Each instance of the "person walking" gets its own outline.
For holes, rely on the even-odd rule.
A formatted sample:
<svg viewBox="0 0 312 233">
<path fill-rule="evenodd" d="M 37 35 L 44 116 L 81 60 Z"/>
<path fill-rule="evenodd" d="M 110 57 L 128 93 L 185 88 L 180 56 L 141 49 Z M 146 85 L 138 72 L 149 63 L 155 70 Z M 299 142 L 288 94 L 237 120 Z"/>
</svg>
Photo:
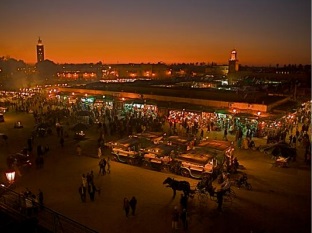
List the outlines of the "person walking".
<svg viewBox="0 0 312 233">
<path fill-rule="evenodd" d="M 200 138 L 202 140 L 204 136 L 204 131 L 205 130 L 201 129 Z"/>
<path fill-rule="evenodd" d="M 107 174 L 110 174 L 111 169 L 110 171 L 111 164 L 110 166 L 110 163 L 111 159 L 108 155 L 107 162 Z"/>
<path fill-rule="evenodd" d="M 78 190 L 80 195 L 81 199 L 82 202 L 86 202 L 86 188 L 81 184 Z"/>
<path fill-rule="evenodd" d="M 172 229 L 174 233 L 178 228 L 179 214 L 178 208 L 179 207 L 175 206 L 171 216 L 172 222 Z"/>
<path fill-rule="evenodd" d="M 125 212 L 127 218 L 129 216 L 130 206 L 130 204 L 128 198 L 125 197 L 123 203 L 123 208 Z"/>
<path fill-rule="evenodd" d="M 230 189 L 231 185 L 230 180 L 228 175 L 225 175 L 224 180 L 221 185 L 221 189 L 217 190 L 216 194 L 217 196 L 218 207 L 218 211 L 222 211 L 223 199 L 223 197 L 225 193 L 230 191 Z"/>
<path fill-rule="evenodd" d="M 89 183 L 93 183 L 94 181 L 94 173 L 92 169 L 89 174 Z"/>
<path fill-rule="evenodd" d="M 77 154 L 79 156 L 81 156 L 82 152 L 81 146 L 78 144 L 76 148 Z"/>
<path fill-rule="evenodd" d="M 99 163 L 100 171 L 99 169 L 99 174 L 104 175 L 105 175 L 106 171 L 105 169 L 106 165 L 106 161 L 105 158 L 102 158 Z"/>
<path fill-rule="evenodd" d="M 187 209 L 187 207 L 188 197 L 186 196 L 187 195 L 181 194 L 180 204 L 181 204 L 182 209 Z"/>
<path fill-rule="evenodd" d="M 292 139 L 292 147 L 295 148 L 296 148 L 297 141 L 297 137 L 295 136 L 293 136 Z"/>
<path fill-rule="evenodd" d="M 228 141 L 227 137 L 228 131 L 227 133 L 227 128 L 224 129 L 223 139 L 226 141 Z"/>
<path fill-rule="evenodd" d="M 187 210 L 185 209 L 183 209 L 180 217 L 183 225 L 183 229 L 186 230 L 188 229 L 188 217 Z"/>
<path fill-rule="evenodd" d="M 88 181 L 86 176 L 84 175 L 86 174 L 82 174 L 82 184 L 85 189 L 87 188 Z"/>
<path fill-rule="evenodd" d="M 99 159 L 100 159 L 102 155 L 102 150 L 100 145 L 98 148 L 98 151 L 97 155 Z"/>
<path fill-rule="evenodd" d="M 41 210 L 44 208 L 43 197 L 43 193 L 39 188 L 38 196 L 38 200 L 39 206 Z"/>
<path fill-rule="evenodd" d="M 60 144 L 63 149 L 64 146 L 64 139 L 62 135 L 60 139 Z"/>
<path fill-rule="evenodd" d="M 89 196 L 91 201 L 94 201 L 95 196 L 96 188 L 93 182 L 90 182 L 88 185 L 88 190 Z"/>
<path fill-rule="evenodd" d="M 137 202 L 137 198 L 136 200 L 135 196 L 133 196 L 130 201 L 129 203 L 130 205 L 131 211 L 131 213 L 134 217 L 136 208 Z"/>
<path fill-rule="evenodd" d="M 103 158 L 103 175 L 107 174 L 106 173 L 106 168 L 107 162 L 105 158 Z"/>
</svg>

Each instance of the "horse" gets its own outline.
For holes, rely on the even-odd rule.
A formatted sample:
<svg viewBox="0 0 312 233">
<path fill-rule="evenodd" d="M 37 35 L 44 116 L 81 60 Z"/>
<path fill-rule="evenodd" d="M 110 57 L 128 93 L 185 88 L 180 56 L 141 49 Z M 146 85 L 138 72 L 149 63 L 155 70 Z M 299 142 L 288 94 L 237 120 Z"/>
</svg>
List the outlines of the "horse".
<svg viewBox="0 0 312 233">
<path fill-rule="evenodd" d="M 176 191 L 183 191 L 183 192 L 185 196 L 189 196 L 190 192 L 191 192 L 190 183 L 186 181 L 179 181 L 175 180 L 172 178 L 169 177 L 164 180 L 163 184 L 167 184 L 166 188 L 167 187 L 171 187 L 173 191 L 173 199 L 176 195 Z"/>
</svg>

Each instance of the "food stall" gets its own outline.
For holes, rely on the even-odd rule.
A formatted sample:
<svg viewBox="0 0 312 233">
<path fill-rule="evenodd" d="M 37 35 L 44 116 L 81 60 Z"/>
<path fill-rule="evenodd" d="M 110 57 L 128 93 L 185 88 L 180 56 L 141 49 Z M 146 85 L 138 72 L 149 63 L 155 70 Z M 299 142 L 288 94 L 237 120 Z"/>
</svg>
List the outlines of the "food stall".
<svg viewBox="0 0 312 233">
<path fill-rule="evenodd" d="M 146 100 L 128 100 L 124 102 L 123 109 L 124 113 L 131 116 L 134 116 L 135 118 L 146 117 L 148 118 L 151 117 L 154 119 L 157 117 L 157 113 L 158 109 L 156 104 L 148 101 Z"/>
</svg>

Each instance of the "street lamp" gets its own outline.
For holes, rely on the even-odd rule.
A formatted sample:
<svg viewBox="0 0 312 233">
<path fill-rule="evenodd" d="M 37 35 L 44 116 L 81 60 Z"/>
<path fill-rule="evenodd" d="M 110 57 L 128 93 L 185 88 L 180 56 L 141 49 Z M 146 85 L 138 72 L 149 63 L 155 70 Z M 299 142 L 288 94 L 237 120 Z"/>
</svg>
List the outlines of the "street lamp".
<svg viewBox="0 0 312 233">
<path fill-rule="evenodd" d="M 13 170 L 7 170 L 5 173 L 7 179 L 9 183 L 9 184 L 13 184 L 15 179 L 15 171 Z"/>
</svg>

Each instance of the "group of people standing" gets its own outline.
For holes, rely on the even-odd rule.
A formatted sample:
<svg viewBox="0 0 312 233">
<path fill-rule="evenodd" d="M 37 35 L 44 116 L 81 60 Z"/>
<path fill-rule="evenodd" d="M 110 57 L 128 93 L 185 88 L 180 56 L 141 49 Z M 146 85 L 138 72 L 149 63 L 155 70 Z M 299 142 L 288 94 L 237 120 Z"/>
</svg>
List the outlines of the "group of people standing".
<svg viewBox="0 0 312 233">
<path fill-rule="evenodd" d="M 22 212 L 24 211 L 26 215 L 30 216 L 33 214 L 39 213 L 38 212 L 39 210 L 43 210 L 44 209 L 43 198 L 43 192 L 39 189 L 37 195 L 33 193 L 32 193 L 27 187 L 25 191 L 21 193 L 20 203 Z"/>
<path fill-rule="evenodd" d="M 123 208 L 125 212 L 127 218 L 128 216 L 129 218 L 130 208 L 131 210 L 131 215 L 134 216 L 135 216 L 136 207 L 137 203 L 137 200 L 134 195 L 130 200 L 126 197 L 124 198 L 123 203 Z"/>
<path fill-rule="evenodd" d="M 172 230 L 175 231 L 179 228 L 178 227 L 180 220 L 181 220 L 184 231 L 188 229 L 188 220 L 189 218 L 187 210 L 188 204 L 188 196 L 184 194 L 181 194 L 180 203 L 181 207 L 181 211 L 178 210 L 178 206 L 174 206 L 174 208 L 171 214 L 172 226 Z"/>
<path fill-rule="evenodd" d="M 97 189 L 94 183 L 94 175 L 93 171 L 90 172 L 86 174 L 88 175 L 82 174 L 82 182 L 78 190 L 80 195 L 81 199 L 82 202 L 86 202 L 87 195 L 87 191 L 88 193 L 91 201 L 94 201 L 95 199 L 95 194 L 97 191 L 100 195 L 100 189 Z"/>
<path fill-rule="evenodd" d="M 175 206 L 171 214 L 172 224 L 172 229 L 174 232 L 178 229 L 179 221 L 180 220 L 182 221 L 183 229 L 186 230 L 188 229 L 188 216 L 187 209 L 182 207 L 182 211 L 180 213 L 177 206 Z"/>
<path fill-rule="evenodd" d="M 111 160 L 109 156 L 106 160 L 104 157 L 100 159 L 99 164 L 99 175 L 111 174 L 109 173 L 111 172 L 110 169 L 111 165 L 110 164 L 110 160 Z M 107 170 L 106 168 L 107 165 Z"/>
</svg>

